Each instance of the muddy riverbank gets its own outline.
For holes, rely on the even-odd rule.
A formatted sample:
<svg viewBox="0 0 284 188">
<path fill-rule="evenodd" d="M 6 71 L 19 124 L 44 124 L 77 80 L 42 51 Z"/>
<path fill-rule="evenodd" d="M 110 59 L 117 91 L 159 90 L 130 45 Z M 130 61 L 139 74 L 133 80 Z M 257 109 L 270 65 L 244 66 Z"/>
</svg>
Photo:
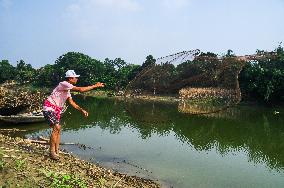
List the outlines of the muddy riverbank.
<svg viewBox="0 0 284 188">
<path fill-rule="evenodd" d="M 14 138 L 0 134 L 0 187 L 56 187 L 60 186 L 71 187 L 122 187 L 126 188 L 135 187 L 155 188 L 160 187 L 157 182 L 150 180 L 144 179 L 134 176 L 128 176 L 124 174 L 100 167 L 88 162 L 79 159 L 68 153 L 61 152 L 59 161 L 51 160 L 48 155 L 48 146 L 40 144 L 33 143 L 21 138 Z"/>
</svg>

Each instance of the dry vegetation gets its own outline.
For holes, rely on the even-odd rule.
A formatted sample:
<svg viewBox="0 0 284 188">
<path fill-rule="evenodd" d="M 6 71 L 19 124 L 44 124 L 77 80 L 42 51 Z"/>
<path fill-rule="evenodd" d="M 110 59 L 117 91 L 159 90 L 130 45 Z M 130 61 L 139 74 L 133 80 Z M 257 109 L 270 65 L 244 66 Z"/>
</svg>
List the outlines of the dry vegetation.
<svg viewBox="0 0 284 188">
<path fill-rule="evenodd" d="M 40 111 L 42 110 L 42 102 L 43 100 L 46 96 L 44 92 L 36 91 L 32 91 L 23 87 L 22 87 L 17 84 L 13 82 L 9 83 L 7 83 L 0 85 L 0 115 L 14 115 L 20 113 L 30 113 Z"/>
</svg>

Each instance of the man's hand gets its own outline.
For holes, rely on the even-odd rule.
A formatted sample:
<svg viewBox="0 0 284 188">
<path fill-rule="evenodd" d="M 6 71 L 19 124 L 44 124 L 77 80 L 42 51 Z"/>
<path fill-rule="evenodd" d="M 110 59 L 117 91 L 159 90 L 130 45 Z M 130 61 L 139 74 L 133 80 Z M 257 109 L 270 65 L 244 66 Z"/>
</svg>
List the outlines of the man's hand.
<svg viewBox="0 0 284 188">
<path fill-rule="evenodd" d="M 96 89 L 98 87 L 104 87 L 105 86 L 104 83 L 98 82 L 95 84 Z"/>
<path fill-rule="evenodd" d="M 82 110 L 83 115 L 86 117 L 88 117 L 88 112 L 84 110 Z"/>
</svg>

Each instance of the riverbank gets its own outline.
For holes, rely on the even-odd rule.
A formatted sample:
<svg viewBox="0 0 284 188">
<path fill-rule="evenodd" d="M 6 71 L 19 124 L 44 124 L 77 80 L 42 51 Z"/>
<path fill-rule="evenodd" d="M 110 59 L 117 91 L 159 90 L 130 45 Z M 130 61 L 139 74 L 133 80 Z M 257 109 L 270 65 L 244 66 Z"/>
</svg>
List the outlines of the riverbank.
<svg viewBox="0 0 284 188">
<path fill-rule="evenodd" d="M 77 95 L 85 97 L 107 98 L 112 98 L 120 100 L 137 101 L 156 102 L 171 103 L 175 103 L 183 101 L 178 95 L 171 94 L 167 95 L 141 95 L 131 96 L 117 95 L 111 94 L 110 95 L 111 91 L 101 91 L 94 90 L 84 93 L 73 92 L 76 96 Z M 283 101 L 279 101 L 272 103 L 266 103 L 260 102 L 255 99 L 247 98 L 246 98 L 237 103 L 240 105 L 251 105 L 256 106 L 271 107 L 275 108 L 276 107 L 284 107 L 284 103 Z M 192 103 L 199 104 L 205 104 L 212 105 L 212 100 L 206 100 L 205 98 L 202 100 L 191 100 L 187 99 L 187 101 L 192 101 Z"/>
<path fill-rule="evenodd" d="M 155 188 L 160 187 L 157 183 L 152 180 L 143 179 L 135 176 L 128 176 L 124 174 L 100 167 L 88 162 L 79 159 L 68 153 L 61 152 L 59 161 L 55 161 L 49 158 L 48 153 L 48 146 L 40 144 L 33 143 L 21 138 L 13 138 L 0 134 L 0 170 L 1 174 L 0 183 L 0 187 L 65 187 L 122 187 L 127 188 L 134 187 Z"/>
<path fill-rule="evenodd" d="M 172 103 L 177 102 L 181 100 L 178 95 L 140 95 L 132 96 L 126 95 L 128 96 L 121 95 L 109 94 L 112 92 L 98 91 L 95 90 L 84 93 L 73 93 L 76 95 L 86 96 L 100 98 L 112 98 L 120 100 L 126 100 L 124 99 L 131 100 L 148 101 L 159 102 Z"/>
</svg>

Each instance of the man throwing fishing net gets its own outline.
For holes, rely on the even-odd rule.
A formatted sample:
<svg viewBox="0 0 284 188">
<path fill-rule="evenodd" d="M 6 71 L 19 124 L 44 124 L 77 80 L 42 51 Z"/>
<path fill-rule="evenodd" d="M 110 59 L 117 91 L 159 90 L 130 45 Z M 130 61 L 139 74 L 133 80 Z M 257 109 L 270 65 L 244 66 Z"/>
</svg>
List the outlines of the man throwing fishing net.
<svg viewBox="0 0 284 188">
<path fill-rule="evenodd" d="M 74 86 L 77 82 L 80 75 L 78 75 L 72 70 L 68 70 L 65 76 L 67 81 L 60 82 L 56 88 L 53 91 L 49 97 L 44 101 L 43 108 L 43 114 L 45 118 L 49 124 L 52 129 L 50 140 L 50 157 L 55 160 L 59 160 L 59 155 L 60 133 L 61 128 L 60 123 L 60 118 L 61 114 L 64 104 L 68 99 L 69 104 L 79 111 L 86 117 L 88 116 L 88 112 L 76 104 L 73 100 L 71 96 L 70 90 L 74 91 L 83 92 L 89 91 L 96 88 L 104 87 L 103 83 L 98 82 L 94 85 L 84 87 L 80 87 Z"/>
</svg>

